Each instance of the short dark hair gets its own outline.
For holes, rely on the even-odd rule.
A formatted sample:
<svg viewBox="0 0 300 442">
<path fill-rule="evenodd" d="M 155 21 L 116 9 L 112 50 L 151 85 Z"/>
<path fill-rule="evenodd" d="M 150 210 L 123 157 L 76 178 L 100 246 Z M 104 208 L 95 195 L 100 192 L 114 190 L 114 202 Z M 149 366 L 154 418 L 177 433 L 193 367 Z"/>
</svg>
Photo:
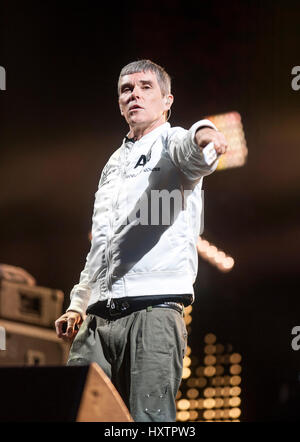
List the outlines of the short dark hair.
<svg viewBox="0 0 300 442">
<path fill-rule="evenodd" d="M 156 74 L 157 79 L 163 96 L 167 95 L 171 93 L 171 79 L 169 75 L 164 68 L 153 62 L 150 60 L 145 59 L 132 62 L 123 67 L 120 73 L 118 83 L 118 94 L 120 94 L 120 85 L 121 77 L 126 75 L 130 75 L 134 73 L 151 71 Z"/>
</svg>

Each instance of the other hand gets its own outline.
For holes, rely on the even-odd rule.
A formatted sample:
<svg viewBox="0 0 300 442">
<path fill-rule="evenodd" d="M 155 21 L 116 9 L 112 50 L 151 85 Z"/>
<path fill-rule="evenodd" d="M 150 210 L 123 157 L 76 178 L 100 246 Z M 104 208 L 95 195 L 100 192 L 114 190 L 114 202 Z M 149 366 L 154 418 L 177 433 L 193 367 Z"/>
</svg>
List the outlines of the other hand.
<svg viewBox="0 0 300 442">
<path fill-rule="evenodd" d="M 67 341 L 73 340 L 78 332 L 80 326 L 83 321 L 83 316 L 79 313 L 71 310 L 66 312 L 59 318 L 55 322 L 55 327 L 57 335 L 60 338 Z"/>
</svg>

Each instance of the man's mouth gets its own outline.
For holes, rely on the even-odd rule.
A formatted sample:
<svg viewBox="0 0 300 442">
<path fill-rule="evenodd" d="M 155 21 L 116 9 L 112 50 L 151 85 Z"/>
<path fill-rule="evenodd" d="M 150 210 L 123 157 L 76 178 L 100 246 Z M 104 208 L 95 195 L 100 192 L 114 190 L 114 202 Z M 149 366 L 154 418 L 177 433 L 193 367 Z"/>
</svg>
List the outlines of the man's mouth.
<svg viewBox="0 0 300 442">
<path fill-rule="evenodd" d="M 132 105 L 129 109 L 129 111 L 141 109 L 144 109 L 142 107 L 136 104 L 134 105 Z"/>
</svg>

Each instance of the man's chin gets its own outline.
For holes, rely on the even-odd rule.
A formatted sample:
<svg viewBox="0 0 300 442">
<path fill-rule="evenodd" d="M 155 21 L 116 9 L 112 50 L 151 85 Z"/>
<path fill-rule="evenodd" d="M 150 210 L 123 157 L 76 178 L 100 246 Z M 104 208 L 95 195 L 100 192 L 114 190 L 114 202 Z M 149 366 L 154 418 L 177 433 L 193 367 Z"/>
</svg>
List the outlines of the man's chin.
<svg viewBox="0 0 300 442">
<path fill-rule="evenodd" d="M 128 119 L 127 122 L 130 126 L 135 127 L 142 126 L 140 127 L 146 126 L 150 123 L 149 122 L 142 118 L 137 117 L 139 116 L 135 116 Z"/>
</svg>

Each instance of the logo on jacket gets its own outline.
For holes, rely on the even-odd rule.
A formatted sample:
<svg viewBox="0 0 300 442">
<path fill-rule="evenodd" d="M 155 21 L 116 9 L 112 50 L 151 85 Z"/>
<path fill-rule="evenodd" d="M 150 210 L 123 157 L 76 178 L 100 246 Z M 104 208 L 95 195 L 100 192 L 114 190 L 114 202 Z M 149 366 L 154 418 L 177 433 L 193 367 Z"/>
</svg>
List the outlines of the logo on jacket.
<svg viewBox="0 0 300 442">
<path fill-rule="evenodd" d="M 136 164 L 134 168 L 134 169 L 140 166 L 144 167 L 147 162 L 149 162 L 149 161 L 151 157 L 151 149 L 147 155 L 141 155 Z M 144 168 L 144 172 L 154 171 L 158 171 L 161 169 L 158 167 L 154 167 L 156 168 L 147 167 L 149 168 Z"/>
<path fill-rule="evenodd" d="M 134 168 L 138 167 L 139 166 L 143 166 L 143 168 L 146 163 L 147 161 L 146 155 L 141 155 L 139 159 Z"/>
</svg>

